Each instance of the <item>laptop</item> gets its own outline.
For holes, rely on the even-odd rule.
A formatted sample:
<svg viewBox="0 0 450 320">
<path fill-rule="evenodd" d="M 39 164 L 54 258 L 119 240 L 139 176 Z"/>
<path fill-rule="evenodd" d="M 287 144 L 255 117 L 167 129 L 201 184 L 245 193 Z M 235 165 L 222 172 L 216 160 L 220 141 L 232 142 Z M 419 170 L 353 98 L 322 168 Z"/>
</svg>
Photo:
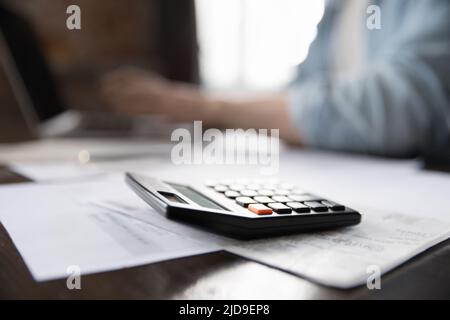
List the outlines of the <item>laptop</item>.
<svg viewBox="0 0 450 320">
<path fill-rule="evenodd" d="M 111 137 L 141 136 L 168 137 L 176 124 L 170 124 L 157 116 L 126 116 L 103 112 L 82 112 L 71 109 L 66 104 L 58 87 L 57 83 L 48 66 L 45 57 L 41 51 L 31 26 L 24 19 L 0 5 L 0 62 L 13 91 L 14 96 L 20 108 L 28 127 L 33 135 L 38 138 L 47 137 Z"/>
</svg>

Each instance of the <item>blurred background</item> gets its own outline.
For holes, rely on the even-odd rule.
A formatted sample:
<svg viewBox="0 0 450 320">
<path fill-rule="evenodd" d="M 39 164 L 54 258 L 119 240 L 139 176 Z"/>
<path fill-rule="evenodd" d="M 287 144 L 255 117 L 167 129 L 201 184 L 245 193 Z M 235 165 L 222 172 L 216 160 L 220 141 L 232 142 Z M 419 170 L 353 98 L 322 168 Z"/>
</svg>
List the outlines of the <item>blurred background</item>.
<svg viewBox="0 0 450 320">
<path fill-rule="evenodd" d="M 71 108 L 83 110 L 101 110 L 102 106 L 98 96 L 98 82 L 102 75 L 120 66 L 131 65 L 154 71 L 172 80 L 203 84 L 206 89 L 214 91 L 243 91 L 276 90 L 287 84 L 293 75 L 296 67 L 306 56 L 308 48 L 316 33 L 316 26 L 323 14 L 324 1 L 292 0 L 121 0 L 114 1 L 102 0 L 95 1 L 82 0 L 0 0 L 0 4 L 27 20 L 36 34 L 41 48 L 67 103 Z M 22 115 L 6 79 L 4 70 L 0 68 L 0 141 L 11 141 L 22 140 L 30 137 Z M 67 30 L 66 25 L 66 8 L 73 4 L 80 6 L 82 30 Z"/>
</svg>

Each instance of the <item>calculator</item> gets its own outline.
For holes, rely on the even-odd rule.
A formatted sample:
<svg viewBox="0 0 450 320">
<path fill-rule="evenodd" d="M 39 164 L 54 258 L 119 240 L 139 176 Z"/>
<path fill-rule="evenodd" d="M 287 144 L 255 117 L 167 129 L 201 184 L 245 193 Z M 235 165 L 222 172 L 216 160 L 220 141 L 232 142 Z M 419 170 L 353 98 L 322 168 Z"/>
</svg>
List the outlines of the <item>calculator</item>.
<svg viewBox="0 0 450 320">
<path fill-rule="evenodd" d="M 140 197 L 157 211 L 163 214 L 168 218 L 193 224 L 212 231 L 239 239 L 251 239 L 292 234 L 319 230 L 332 229 L 355 225 L 361 222 L 361 214 L 346 206 L 309 192 L 288 183 L 279 182 L 275 180 L 251 179 L 244 179 L 213 181 L 209 181 L 204 184 L 192 185 L 163 181 L 153 177 L 134 173 L 126 173 L 126 182 L 134 191 Z"/>
</svg>

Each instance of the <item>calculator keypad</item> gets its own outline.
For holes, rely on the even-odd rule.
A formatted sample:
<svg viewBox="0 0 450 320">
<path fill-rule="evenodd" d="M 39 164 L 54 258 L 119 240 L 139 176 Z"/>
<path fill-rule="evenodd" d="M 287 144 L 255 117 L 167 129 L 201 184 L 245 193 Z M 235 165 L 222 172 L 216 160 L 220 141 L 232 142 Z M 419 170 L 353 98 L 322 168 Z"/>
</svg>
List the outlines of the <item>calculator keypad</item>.
<svg viewBox="0 0 450 320">
<path fill-rule="evenodd" d="M 216 192 L 221 193 L 230 200 L 234 200 L 239 205 L 248 209 L 249 213 L 262 216 L 267 215 L 312 214 L 329 213 L 336 213 L 345 211 L 346 207 L 340 204 L 336 203 L 306 192 L 289 183 L 279 183 L 276 181 L 253 180 L 242 179 L 235 181 L 228 179 L 216 183 L 210 182 L 205 185 Z"/>
</svg>

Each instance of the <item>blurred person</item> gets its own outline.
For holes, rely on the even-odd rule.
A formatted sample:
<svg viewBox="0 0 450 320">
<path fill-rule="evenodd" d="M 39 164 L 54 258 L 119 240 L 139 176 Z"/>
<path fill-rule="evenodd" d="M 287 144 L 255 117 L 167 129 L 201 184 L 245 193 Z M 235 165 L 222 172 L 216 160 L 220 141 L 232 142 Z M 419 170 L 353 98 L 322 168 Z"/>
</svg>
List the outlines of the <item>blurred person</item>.
<svg viewBox="0 0 450 320">
<path fill-rule="evenodd" d="M 450 74 L 450 0 L 335 0 L 326 3 L 324 16 L 318 26 L 318 34 L 311 46 L 306 60 L 299 66 L 296 78 L 286 90 L 278 94 L 246 99 L 219 98 L 208 95 L 196 86 L 172 82 L 146 72 L 133 69 L 119 70 L 107 76 L 103 83 L 103 95 L 114 111 L 126 113 L 161 113 L 172 119 L 182 121 L 203 120 L 205 126 L 231 128 L 279 128 L 281 137 L 289 142 L 303 146 L 390 156 L 410 156 L 425 152 L 430 149 L 450 148 L 450 109 L 449 96 Z M 369 30 L 366 25 L 366 9 L 371 3 L 381 8 L 381 30 Z"/>
</svg>

